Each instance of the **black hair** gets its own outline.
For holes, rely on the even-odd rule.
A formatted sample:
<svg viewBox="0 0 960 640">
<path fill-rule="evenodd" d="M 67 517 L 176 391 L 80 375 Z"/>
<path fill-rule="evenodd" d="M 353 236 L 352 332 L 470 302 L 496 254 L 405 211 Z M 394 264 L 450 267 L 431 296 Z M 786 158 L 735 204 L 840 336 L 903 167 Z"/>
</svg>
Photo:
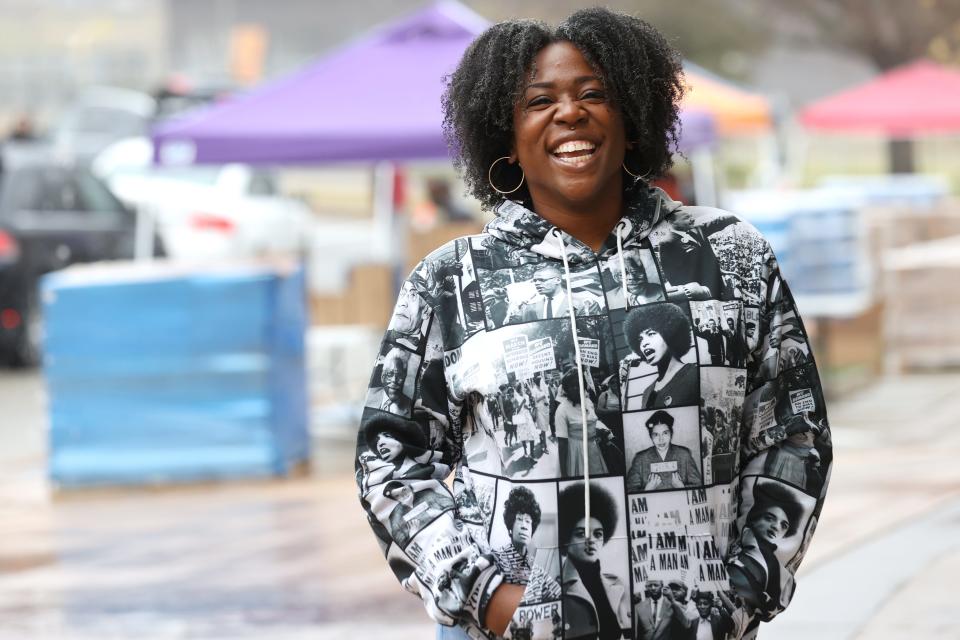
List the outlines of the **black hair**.
<svg viewBox="0 0 960 640">
<path fill-rule="evenodd" d="M 624 321 L 624 330 L 629 346 L 636 354 L 641 355 L 641 332 L 649 329 L 654 331 L 662 337 L 673 357 L 680 358 L 692 347 L 689 322 L 679 306 L 672 303 L 641 305 L 628 312 Z"/>
<path fill-rule="evenodd" d="M 511 154 L 514 108 L 522 92 L 524 81 L 531 75 L 533 59 L 544 47 L 555 42 L 569 42 L 576 46 L 590 65 L 598 72 L 615 108 L 621 112 L 628 141 L 635 142 L 624 160 L 631 172 L 653 178 L 664 174 L 672 164 L 672 149 L 679 138 L 679 108 L 684 89 L 680 56 L 661 33 L 644 20 L 603 8 L 589 8 L 576 11 L 554 29 L 536 20 L 513 20 L 499 23 L 487 29 L 469 46 L 456 70 L 446 80 L 447 86 L 443 96 L 444 131 L 453 153 L 454 165 L 462 175 L 468 190 L 484 207 L 492 210 L 503 198 L 488 182 L 489 169 L 496 159 Z M 521 181 L 520 168 L 503 161 L 493 173 L 494 183 L 506 191 Z M 530 195 L 525 183 L 509 197 L 530 204 Z"/>
<path fill-rule="evenodd" d="M 562 548 L 568 544 L 574 528 L 578 521 L 584 518 L 584 502 L 585 486 L 582 481 L 568 486 L 560 492 L 558 500 L 558 539 Z M 604 532 L 604 545 L 608 542 L 616 527 L 618 519 L 616 504 L 610 493 L 599 485 L 590 484 L 590 502 L 591 516 L 596 518 L 601 522 Z"/>
<path fill-rule="evenodd" d="M 398 441 L 402 447 L 403 455 L 410 457 L 422 454 L 425 450 L 427 445 L 427 438 L 419 424 L 411 420 L 385 412 L 378 412 L 375 416 L 365 422 L 363 426 L 363 437 L 369 449 L 379 457 L 377 442 L 381 433 L 389 435 Z"/>
<path fill-rule="evenodd" d="M 581 401 L 580 392 L 580 386 L 577 372 L 575 368 L 571 368 L 562 374 L 561 383 L 561 388 L 564 394 L 574 406 L 579 406 Z"/>
<path fill-rule="evenodd" d="M 387 483 L 383 486 L 382 492 L 385 497 L 393 498 L 394 491 L 398 491 L 403 489 L 406 485 L 402 482 L 398 480 L 392 480 Z"/>
<path fill-rule="evenodd" d="M 517 486 L 511 490 L 504 505 L 504 509 L 503 518 L 508 530 L 511 530 L 516 516 L 522 513 L 530 515 L 534 532 L 538 528 L 541 518 L 541 510 L 535 496 L 530 489 L 524 486 Z"/>
<path fill-rule="evenodd" d="M 674 419 L 672 415 L 666 411 L 661 409 L 656 411 L 649 417 L 645 423 L 646 427 L 652 438 L 652 433 L 653 427 L 659 424 L 665 425 L 669 428 L 672 438 L 673 434 L 673 429 Z"/>
<path fill-rule="evenodd" d="M 770 507 L 777 507 L 783 510 L 789 522 L 789 526 L 783 537 L 790 537 L 797 532 L 803 512 L 803 508 L 794 493 L 785 486 L 775 482 L 758 482 L 753 487 L 754 504 L 748 512 L 746 520 L 747 526 L 758 518 Z"/>
</svg>

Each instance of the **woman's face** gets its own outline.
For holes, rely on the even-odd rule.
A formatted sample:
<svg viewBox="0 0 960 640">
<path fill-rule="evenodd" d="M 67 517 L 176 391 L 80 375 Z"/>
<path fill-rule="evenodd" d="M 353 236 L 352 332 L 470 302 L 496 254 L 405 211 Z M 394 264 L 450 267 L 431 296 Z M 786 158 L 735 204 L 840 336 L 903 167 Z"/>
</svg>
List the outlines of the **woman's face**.
<svg viewBox="0 0 960 640">
<path fill-rule="evenodd" d="M 668 352 L 668 348 L 666 343 L 661 334 L 651 329 L 646 329 L 641 332 L 641 339 L 640 343 L 641 355 L 647 363 L 655 366 L 661 362 L 666 356 Z"/>
<path fill-rule="evenodd" d="M 533 520 L 530 514 L 522 513 L 517 513 L 514 520 L 513 526 L 511 529 L 511 541 L 515 547 L 523 547 L 530 543 L 533 533 Z"/>
<path fill-rule="evenodd" d="M 655 424 L 651 430 L 651 438 L 656 448 L 661 450 L 666 449 L 670 445 L 672 438 L 672 428 L 664 424 Z"/>
<path fill-rule="evenodd" d="M 534 72 L 514 108 L 514 146 L 511 155 L 523 169 L 530 192 L 536 205 L 564 209 L 577 207 L 594 202 L 599 195 L 610 189 L 622 189 L 621 167 L 626 149 L 626 133 L 619 109 L 614 106 L 597 72 L 589 65 L 575 45 L 568 42 L 558 42 L 546 46 L 535 57 L 532 66 Z"/>
<path fill-rule="evenodd" d="M 567 554 L 576 561 L 583 563 L 591 563 L 599 560 L 599 553 L 604 543 L 604 532 L 601 522 L 596 518 L 590 518 L 591 532 L 589 539 L 586 534 L 586 518 L 581 518 L 573 527 L 567 547 Z"/>
<path fill-rule="evenodd" d="M 784 510 L 777 506 L 771 505 L 759 513 L 750 523 L 750 527 L 758 537 L 763 538 L 772 543 L 774 543 L 783 538 L 790 525 L 788 518 Z"/>
<path fill-rule="evenodd" d="M 393 462 L 401 457 L 403 452 L 403 446 L 398 440 L 388 433 L 383 432 L 378 435 L 377 442 L 377 453 L 381 459 L 387 462 Z"/>
</svg>

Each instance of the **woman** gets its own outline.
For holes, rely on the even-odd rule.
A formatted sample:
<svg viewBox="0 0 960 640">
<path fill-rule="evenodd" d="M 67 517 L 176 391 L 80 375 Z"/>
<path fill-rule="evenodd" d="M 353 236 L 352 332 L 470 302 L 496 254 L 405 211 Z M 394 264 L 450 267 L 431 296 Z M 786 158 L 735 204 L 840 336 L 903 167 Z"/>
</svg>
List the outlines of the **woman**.
<svg viewBox="0 0 960 640">
<path fill-rule="evenodd" d="M 627 492 L 630 494 L 661 489 L 679 489 L 701 485 L 700 465 L 688 447 L 672 444 L 674 419 L 667 411 L 657 410 L 645 422 L 652 445 L 636 454 L 626 477 Z"/>
<path fill-rule="evenodd" d="M 531 460 L 533 459 L 534 441 L 536 437 L 536 425 L 534 421 L 532 403 L 527 393 L 523 392 L 523 383 L 517 383 L 513 388 L 513 416 L 516 432 L 516 436 L 520 441 L 524 452 L 524 456 Z"/>
<path fill-rule="evenodd" d="M 562 398 L 555 415 L 558 433 L 566 433 L 566 458 L 561 461 L 562 476 L 567 477 L 583 476 L 584 470 L 583 438 L 586 433 L 590 475 L 609 473 L 598 443 L 598 438 L 609 438 L 609 429 L 598 423 L 596 412 L 589 397 L 584 398 L 584 407 L 582 407 L 578 380 L 576 370 L 572 369 L 563 374 L 561 381 Z M 587 421 L 585 426 L 582 417 L 585 412 Z M 602 430 L 605 434 L 601 436 L 598 430 Z"/>
<path fill-rule="evenodd" d="M 364 435 L 369 450 L 380 464 L 376 464 L 368 457 L 371 470 L 375 466 L 381 470 L 375 474 L 378 482 L 385 482 L 396 478 L 419 479 L 431 479 L 435 466 L 418 461 L 416 457 L 430 457 L 430 453 L 426 451 L 426 440 L 419 429 L 412 428 L 408 422 L 400 420 L 388 420 L 383 422 L 367 423 Z"/>
<path fill-rule="evenodd" d="M 653 27 L 639 19 L 602 9 L 579 10 L 555 28 L 524 19 L 492 25 L 472 43 L 449 78 L 444 100 L 444 125 L 457 166 L 471 195 L 496 215 L 480 234 L 455 241 L 465 252 L 452 251 L 450 244 L 424 258 L 411 277 L 424 301 L 425 332 L 415 355 L 444 353 L 443 370 L 421 366 L 409 376 L 411 394 L 446 398 L 450 416 L 445 440 L 433 441 L 444 465 L 464 474 L 473 472 L 462 454 L 479 436 L 487 460 L 501 460 L 504 453 L 482 430 L 464 427 L 479 417 L 470 410 L 472 404 L 514 381 L 527 366 L 522 355 L 534 340 L 550 339 L 554 364 L 577 361 L 564 380 L 564 400 L 554 419 L 558 440 L 567 428 L 567 474 L 586 475 L 605 466 L 592 436 L 598 420 L 583 388 L 618 373 L 613 355 L 625 330 L 621 312 L 576 304 L 593 296 L 575 276 L 589 269 L 601 274 L 646 252 L 662 284 L 676 286 L 680 304 L 715 291 L 721 268 L 743 272 L 737 286 L 759 291 L 762 283 L 780 280 L 779 269 L 767 242 L 752 227 L 728 215 L 734 229 L 718 234 L 719 225 L 700 224 L 717 215 L 711 210 L 683 206 L 646 182 L 667 172 L 678 135 L 678 112 L 684 86 L 680 56 Z M 420 595 L 432 616 L 449 624 L 451 620 L 435 613 L 451 601 L 464 603 L 452 620 L 459 628 L 452 637 L 502 635 L 510 626 L 519 629 L 557 603 L 522 602 L 526 585 L 509 583 L 495 563 L 480 563 L 490 540 L 470 540 L 456 512 L 410 536 Z M 454 265 L 441 270 L 438 263 L 450 257 L 465 272 L 468 261 L 481 273 L 480 284 L 509 282 L 530 287 L 539 266 L 561 272 L 560 285 L 567 301 L 561 320 L 547 290 L 536 317 L 506 320 L 507 327 L 487 326 L 464 332 L 454 306 L 431 297 L 428 274 L 441 279 L 440 289 L 463 293 Z M 649 352 L 660 380 L 646 397 L 651 405 L 700 404 L 698 385 L 674 389 L 681 349 L 661 332 L 659 342 L 648 332 L 639 353 Z M 474 568 L 451 590 L 443 578 L 445 553 L 455 546 Z M 657 502 L 680 512 L 689 508 L 687 490 L 658 493 Z M 367 404 L 362 417 L 363 423 L 383 421 L 390 410 Z M 731 380 L 728 388 L 714 389 L 734 404 L 742 401 L 744 391 Z M 568 518 L 567 506 L 542 505 L 544 520 Z M 608 553 L 620 576 L 630 573 L 630 557 Z M 681 250 L 698 266 L 697 287 L 691 285 Z M 615 501 L 626 504 L 625 482 L 614 475 Z M 378 518 L 388 518 L 392 505 L 370 501 Z M 588 530 L 597 514 L 584 506 L 578 515 Z M 657 243 L 677 242 L 665 265 Z M 728 264 L 728 257 L 750 246 L 743 264 Z M 696 565 L 692 544 L 680 559 L 684 565 Z M 586 327 L 604 327 L 604 332 L 581 339 L 580 332 Z M 691 222 L 696 232 L 673 233 L 674 226 Z M 601 635 L 610 631 L 606 613 L 599 612 Z M 618 597 L 607 596 L 611 608 L 620 621 Z M 757 339 L 763 343 L 769 322 L 759 323 Z M 717 253 L 712 245 L 722 242 L 734 251 Z M 648 302 L 642 307 L 668 307 L 668 302 Z M 682 379 L 695 378 L 696 369 L 686 369 Z M 498 488 L 514 479 L 492 478 Z M 768 318 L 767 308 L 758 308 L 756 318 Z M 448 383 L 455 377 L 462 383 L 454 392 Z M 776 377 L 768 385 L 778 387 L 786 382 Z M 407 418 L 426 430 L 413 412 Z M 746 388 L 756 388 L 752 370 Z M 558 636 L 571 635 L 565 628 L 555 628 Z M 492 291 L 482 290 L 482 300 L 492 298 Z M 786 287 L 783 300 L 792 306 Z"/>
<path fill-rule="evenodd" d="M 762 612 L 774 612 L 782 609 L 789 600 L 794 587 L 792 574 L 786 570 L 775 554 L 781 541 L 796 534 L 801 523 L 803 508 L 791 491 L 779 483 L 757 481 L 753 489 L 754 503 L 746 517 L 746 527 L 742 531 L 734 561 L 728 567 L 731 583 L 749 608 Z"/>
<path fill-rule="evenodd" d="M 628 407 L 646 409 L 697 404 L 699 400 L 699 387 L 698 366 L 693 363 L 682 363 L 681 358 L 690 350 L 692 343 L 688 319 L 676 304 L 668 303 L 636 307 L 628 313 L 624 322 L 624 330 L 629 346 L 645 363 L 656 368 L 656 377 L 643 389 L 639 407 Z M 628 387 L 628 397 L 633 394 Z"/>
<path fill-rule="evenodd" d="M 584 516 L 584 483 L 576 483 L 565 488 L 559 495 L 558 508 L 560 514 L 558 537 L 563 558 L 561 572 L 566 638 L 598 638 L 602 640 L 613 640 L 630 637 L 631 622 L 628 586 L 616 575 L 603 571 L 600 561 L 600 553 L 613 534 L 618 520 L 616 504 L 612 496 L 599 485 L 591 484 L 589 492 L 591 505 L 589 522 Z"/>
</svg>

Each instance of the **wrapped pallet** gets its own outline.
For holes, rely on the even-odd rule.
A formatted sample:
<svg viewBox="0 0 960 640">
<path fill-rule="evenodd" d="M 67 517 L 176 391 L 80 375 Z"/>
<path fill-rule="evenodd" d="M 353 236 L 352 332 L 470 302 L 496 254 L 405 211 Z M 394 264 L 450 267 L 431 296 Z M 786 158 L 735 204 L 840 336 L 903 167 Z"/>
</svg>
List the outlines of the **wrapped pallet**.
<svg viewBox="0 0 960 640">
<path fill-rule="evenodd" d="M 891 371 L 952 367 L 960 365 L 960 324 L 955 320 L 960 314 L 960 242 L 959 235 L 930 242 L 918 243 L 889 252 L 884 262 L 886 298 L 884 332 L 887 349 L 886 368 Z"/>
<path fill-rule="evenodd" d="M 178 266 L 157 262 L 83 265 L 45 276 L 42 286 L 45 340 L 44 369 L 50 401 L 50 476 L 55 485 L 64 488 L 97 485 L 163 484 L 216 479 L 285 475 L 309 457 L 304 340 L 306 321 L 303 269 L 293 264 L 252 264 L 228 266 Z"/>
</svg>

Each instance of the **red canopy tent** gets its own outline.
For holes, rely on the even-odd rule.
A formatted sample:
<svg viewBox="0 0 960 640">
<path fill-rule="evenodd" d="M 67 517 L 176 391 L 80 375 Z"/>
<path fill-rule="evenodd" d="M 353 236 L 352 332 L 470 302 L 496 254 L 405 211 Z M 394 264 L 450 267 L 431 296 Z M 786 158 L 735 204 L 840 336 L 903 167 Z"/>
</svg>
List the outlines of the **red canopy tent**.
<svg viewBox="0 0 960 640">
<path fill-rule="evenodd" d="M 960 131 L 960 73 L 926 60 L 919 61 L 893 69 L 866 83 L 823 99 L 808 106 L 801 112 L 800 120 L 805 127 L 838 132 L 872 132 L 885 134 L 893 138 L 905 138 L 924 133 Z"/>
</svg>

